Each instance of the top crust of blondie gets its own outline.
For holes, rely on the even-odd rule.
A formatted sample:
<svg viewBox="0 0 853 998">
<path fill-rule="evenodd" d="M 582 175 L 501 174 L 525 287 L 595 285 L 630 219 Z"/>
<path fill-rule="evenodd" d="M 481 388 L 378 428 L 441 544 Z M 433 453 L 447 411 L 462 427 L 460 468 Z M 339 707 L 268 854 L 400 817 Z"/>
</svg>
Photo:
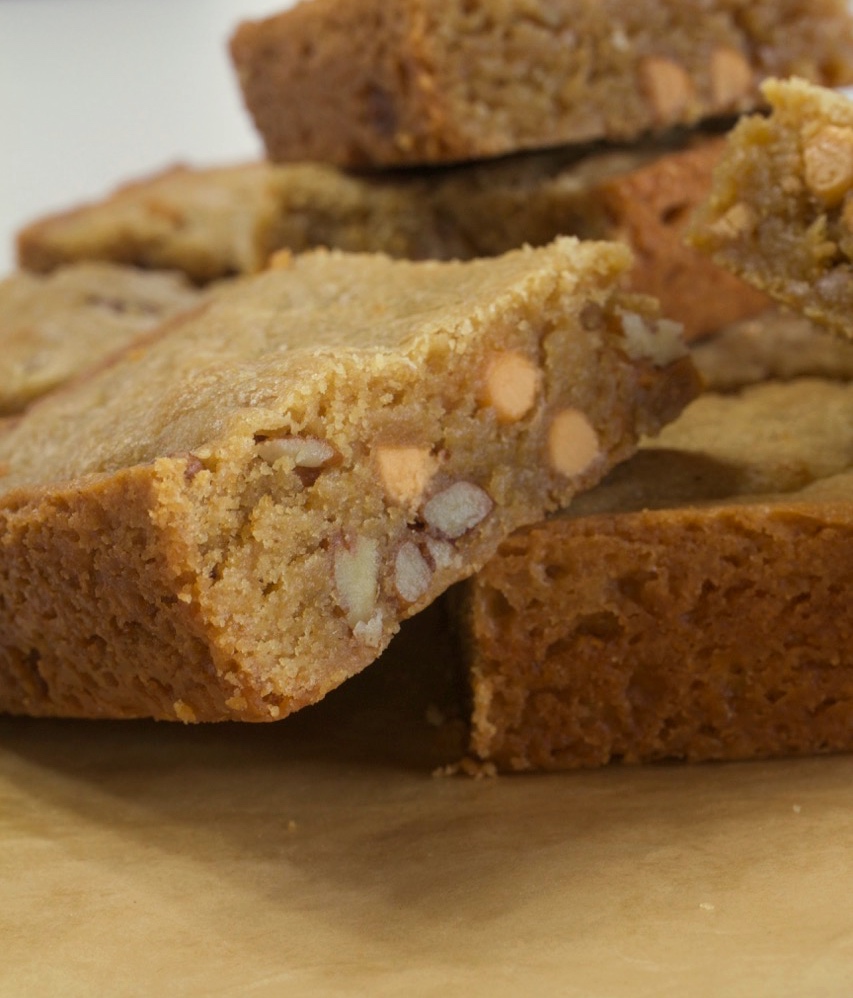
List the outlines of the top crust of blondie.
<svg viewBox="0 0 853 998">
<path fill-rule="evenodd" d="M 318 160 L 356 167 L 458 161 L 593 139 L 633 139 L 647 131 L 756 107 L 759 80 L 768 75 L 798 75 L 833 86 L 852 81 L 853 43 L 850 15 L 842 0 L 470 0 L 310 0 L 265 20 L 243 23 L 232 38 L 231 51 L 249 109 L 273 160 Z"/>
<path fill-rule="evenodd" d="M 0 416 L 18 412 L 40 396 L 126 347 L 128 343 L 174 316 L 202 304 L 202 293 L 189 285 L 180 273 L 142 271 L 107 263 L 83 262 L 61 267 L 46 277 L 19 271 L 0 282 L 0 350 L 4 358 L 0 373 Z"/>
</svg>

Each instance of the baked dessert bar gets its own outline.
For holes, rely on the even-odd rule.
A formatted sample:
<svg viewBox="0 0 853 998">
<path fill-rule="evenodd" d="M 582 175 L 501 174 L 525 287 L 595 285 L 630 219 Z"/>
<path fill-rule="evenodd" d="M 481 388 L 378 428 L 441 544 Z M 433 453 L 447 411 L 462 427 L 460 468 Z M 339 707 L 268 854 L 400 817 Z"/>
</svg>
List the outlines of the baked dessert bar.
<svg viewBox="0 0 853 998">
<path fill-rule="evenodd" d="M 203 296 L 178 273 L 148 273 L 107 263 L 92 262 L 68 265 L 45 277 L 19 271 L 0 282 L 0 351 L 4 357 L 0 372 L 0 416 L 19 412 L 38 397 L 125 347 L 129 342 L 173 316 L 199 305 Z"/>
<path fill-rule="evenodd" d="M 702 395 L 652 444 L 615 470 L 598 488 L 577 499 L 569 513 L 520 531 L 499 546 L 498 553 L 468 586 L 466 615 L 474 703 L 471 745 L 476 756 L 509 770 L 572 768 L 621 761 L 736 759 L 853 749 L 853 615 L 848 594 L 853 571 L 853 385 L 805 378 L 791 383 L 756 385 L 739 396 Z"/>
<path fill-rule="evenodd" d="M 33 406 L 0 439 L 0 711 L 46 715 L 273 720 L 317 699 L 376 658 L 404 618 L 427 606 L 447 586 L 479 568 L 512 530 L 566 503 L 633 450 L 637 438 L 672 418 L 696 390 L 696 375 L 673 323 L 658 319 L 652 303 L 617 288 L 631 257 L 623 246 L 566 240 L 473 263 L 394 262 L 381 256 L 318 252 L 278 260 L 276 268 L 223 289 L 194 314 L 178 319 L 105 369 Z"/>
<path fill-rule="evenodd" d="M 775 380 L 787 381 L 806 376 L 842 380 L 853 380 L 853 343 L 801 317 L 782 310 L 772 309 L 755 318 L 731 324 L 691 345 L 691 356 L 708 390 L 731 392 L 762 381 Z"/>
<path fill-rule="evenodd" d="M 799 75 L 830 86 L 852 82 L 853 34 L 845 0 L 350 0 L 310 0 L 272 17 L 240 24 L 231 41 L 231 52 L 247 106 L 273 161 L 315 160 L 350 166 L 408 165 L 469 160 L 537 148 L 602 139 L 632 140 L 647 132 L 753 108 L 758 104 L 757 82 L 769 75 Z"/>
<path fill-rule="evenodd" d="M 496 255 L 525 244 L 544 245 L 563 233 L 591 239 L 622 239 L 634 248 L 636 259 L 631 286 L 659 298 L 665 314 L 683 323 L 689 339 L 766 308 L 765 297 L 708 260 L 702 253 L 684 248 L 684 231 L 692 210 L 709 194 L 712 168 L 723 150 L 720 136 L 674 134 L 657 142 L 597 152 L 564 149 L 433 171 L 355 175 L 321 164 L 249 165 L 209 169 L 174 168 L 121 188 L 106 200 L 36 221 L 18 235 L 20 265 L 42 273 L 68 261 L 95 258 L 152 267 L 181 269 L 196 282 L 260 270 L 273 252 L 284 247 L 297 252 L 320 246 L 355 251 L 384 252 L 396 257 L 449 259 Z"/>
<path fill-rule="evenodd" d="M 778 300 L 845 335 L 851 335 L 853 308 L 853 104 L 843 95 L 797 80 L 770 80 L 762 88 L 773 109 L 771 116 L 745 118 L 730 135 L 727 151 L 717 171 L 711 197 L 694 222 L 691 238 L 696 246 L 712 254 L 713 258 Z"/>
<path fill-rule="evenodd" d="M 203 170 L 175 166 L 122 186 L 103 201 L 56 213 L 33 222 L 18 234 L 17 245 L 19 266 L 43 274 L 65 263 L 87 260 L 103 260 L 150 269 L 179 270 L 199 284 L 242 273 L 253 273 L 264 269 L 273 250 L 282 247 L 274 235 L 281 211 L 281 194 L 276 172 L 262 162 Z"/>
</svg>

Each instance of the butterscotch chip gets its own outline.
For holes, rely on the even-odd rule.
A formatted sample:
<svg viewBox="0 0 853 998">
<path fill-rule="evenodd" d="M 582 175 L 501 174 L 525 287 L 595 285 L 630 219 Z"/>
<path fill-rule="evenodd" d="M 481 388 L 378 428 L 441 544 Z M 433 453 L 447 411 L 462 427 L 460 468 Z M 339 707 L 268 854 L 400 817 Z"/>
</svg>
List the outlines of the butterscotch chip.
<svg viewBox="0 0 853 998">
<path fill-rule="evenodd" d="M 462 161 L 592 139 L 632 140 L 649 131 L 758 105 L 757 81 L 765 76 L 799 74 L 832 86 L 851 81 L 853 38 L 847 5 L 840 0 L 474 0 L 310 0 L 272 17 L 240 25 L 232 40 L 231 51 L 246 102 L 272 161 L 316 160 L 356 167 Z"/>
<path fill-rule="evenodd" d="M 569 476 L 579 474 L 591 466 L 600 455 L 600 447 L 597 433 L 583 412 L 570 408 L 558 412 L 554 417 L 549 430 L 548 439 L 549 459 L 553 468 L 563 474 Z"/>
<path fill-rule="evenodd" d="M 127 267 L 95 263 L 83 263 L 64 267 L 47 277 L 18 272 L 0 282 L 0 416 L 18 412 L 37 398 L 107 358 L 164 321 L 201 304 L 203 297 L 178 274 L 149 274 Z"/>
<path fill-rule="evenodd" d="M 376 457 L 381 482 L 390 500 L 400 505 L 418 506 L 431 480 L 439 469 L 440 461 L 427 447 L 384 445 L 376 448 Z"/>
<path fill-rule="evenodd" d="M 503 421 L 512 422 L 522 418 L 533 408 L 539 386 L 540 376 L 538 366 L 528 358 L 515 352 L 503 352 L 490 361 L 486 373 L 484 397 L 486 404 L 492 406 Z"/>
<path fill-rule="evenodd" d="M 691 103 L 695 99 L 693 85 L 690 77 L 683 66 L 671 59 L 658 56 L 645 58 L 640 64 L 639 69 L 641 83 L 652 109 L 655 122 L 660 125 L 682 120 L 688 111 Z"/>
<path fill-rule="evenodd" d="M 770 116 L 744 118 L 729 136 L 724 156 L 716 172 L 714 185 L 706 205 L 698 213 L 689 237 L 694 245 L 710 254 L 714 260 L 782 303 L 848 337 L 853 329 L 853 230 L 850 225 L 853 196 L 853 104 L 841 94 L 796 79 L 767 81 L 763 88 L 772 110 Z"/>
<path fill-rule="evenodd" d="M 738 759 L 853 749 L 853 623 L 847 584 L 853 570 L 853 385 L 806 379 L 784 384 L 760 384 L 735 397 L 703 395 L 652 443 L 577 500 L 569 512 L 515 533 L 467 586 L 464 615 L 474 705 L 470 746 L 477 757 L 507 770 L 572 768 L 621 761 Z"/>
<path fill-rule="evenodd" d="M 395 263 L 385 257 L 319 252 L 294 257 L 289 266 L 235 282 L 212 297 L 202 311 L 183 318 L 96 374 L 47 398 L 0 435 L 0 535 L 0 711 L 46 715 L 271 720 L 312 702 L 375 659 L 403 620 L 482 565 L 509 532 L 565 504 L 633 450 L 639 435 L 655 431 L 696 392 L 696 374 L 672 330 L 656 321 L 653 305 L 620 289 L 631 258 L 622 246 L 568 240 L 471 263 Z M 501 353 L 540 358 L 539 387 L 530 417 L 508 423 L 479 396 L 486 370 Z M 578 475 L 550 467 L 546 434 L 555 415 L 571 408 L 584 414 L 600 440 L 601 459 Z M 621 317 L 627 308 L 643 314 L 661 342 L 642 356 L 629 356 Z M 589 333 L 577 317 L 591 305 L 601 310 L 601 328 Z"/>
<path fill-rule="evenodd" d="M 721 108 L 734 109 L 745 98 L 749 100 L 755 89 L 754 71 L 746 57 L 741 51 L 728 47 L 721 47 L 712 52 L 710 69 L 713 95 L 716 105 Z"/>
<path fill-rule="evenodd" d="M 544 245 L 563 233 L 590 239 L 620 239 L 636 250 L 631 286 L 660 299 L 663 313 L 684 324 L 686 338 L 693 338 L 764 309 L 765 297 L 684 245 L 684 231 L 693 209 L 708 195 L 713 168 L 723 147 L 719 136 L 700 133 L 686 137 L 681 133 L 600 153 L 566 148 L 434 171 L 355 175 L 324 164 L 253 165 L 195 170 L 175 168 L 127 185 L 101 202 L 35 221 L 18 235 L 19 260 L 24 267 L 44 272 L 63 262 L 97 259 L 180 269 L 197 282 L 258 271 L 272 258 L 274 266 L 290 266 L 293 258 L 282 249 L 298 252 L 322 246 L 352 251 L 378 251 L 405 258 L 465 259 L 497 255 L 522 245 Z M 186 218 L 185 225 L 167 225 L 157 206 L 170 205 L 168 216 Z"/>
</svg>

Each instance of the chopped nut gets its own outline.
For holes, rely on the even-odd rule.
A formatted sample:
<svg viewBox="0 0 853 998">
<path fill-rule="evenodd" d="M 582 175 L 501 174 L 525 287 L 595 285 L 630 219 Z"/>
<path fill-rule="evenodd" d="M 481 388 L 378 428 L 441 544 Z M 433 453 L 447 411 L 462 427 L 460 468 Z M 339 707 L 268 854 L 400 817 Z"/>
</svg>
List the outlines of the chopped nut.
<svg viewBox="0 0 853 998">
<path fill-rule="evenodd" d="M 569 408 L 561 411 L 554 418 L 549 429 L 548 444 L 550 463 L 555 470 L 566 476 L 576 475 L 586 470 L 599 455 L 599 441 L 596 431 L 584 413 L 576 409 Z"/>
<path fill-rule="evenodd" d="M 186 456 L 186 463 L 184 471 L 184 477 L 188 482 L 193 480 L 200 472 L 204 470 L 204 465 L 197 455 L 190 452 Z"/>
<path fill-rule="evenodd" d="M 449 539 L 457 539 L 479 524 L 491 511 L 494 505 L 493 501 L 483 489 L 469 482 L 461 481 L 449 486 L 432 497 L 423 507 L 423 517 L 426 524 L 440 534 Z"/>
<path fill-rule="evenodd" d="M 805 181 L 810 191 L 830 206 L 840 203 L 853 183 L 853 128 L 827 125 L 805 141 L 803 153 Z"/>
<path fill-rule="evenodd" d="M 670 123 L 680 119 L 693 98 L 693 86 L 687 71 L 678 63 L 665 57 L 654 56 L 645 58 L 639 68 L 641 85 L 652 107 L 655 119 L 660 124 Z"/>
<path fill-rule="evenodd" d="M 449 567 L 457 558 L 456 550 L 450 542 L 442 539 L 426 536 L 425 541 L 427 552 L 432 561 L 434 568 L 438 570 Z"/>
<path fill-rule="evenodd" d="M 652 361 L 657 367 L 663 367 L 688 353 L 683 340 L 683 326 L 671 320 L 660 318 L 652 322 L 635 312 L 623 311 L 620 316 L 625 337 L 625 347 L 627 355 L 635 360 L 646 358 Z"/>
<path fill-rule="evenodd" d="M 263 439 L 257 442 L 256 447 L 258 454 L 271 465 L 283 457 L 289 458 L 296 467 L 311 468 L 321 468 L 333 460 L 337 455 L 335 448 L 327 442 L 316 437 L 288 436 L 287 437 Z"/>
<path fill-rule="evenodd" d="M 353 627 L 353 633 L 356 638 L 363 643 L 373 648 L 378 648 L 382 642 L 383 630 L 383 618 L 381 610 L 376 610 L 367 621 L 361 621 L 356 623 Z"/>
<path fill-rule="evenodd" d="M 515 422 L 522 418 L 534 405 L 540 380 L 540 372 L 536 365 L 524 355 L 513 351 L 506 351 L 498 354 L 489 362 L 486 372 L 482 401 L 495 409 L 499 419 L 504 422 Z"/>
<path fill-rule="evenodd" d="M 360 535 L 348 544 L 342 543 L 337 547 L 334 557 L 334 580 L 339 602 L 345 612 L 348 623 L 354 628 L 356 624 L 367 622 L 375 612 L 377 599 L 379 564 L 379 546 L 377 541 Z"/>
<path fill-rule="evenodd" d="M 418 505 L 429 483 L 439 466 L 439 461 L 427 447 L 382 445 L 377 448 L 376 459 L 381 480 L 386 493 L 393 502 L 405 506 L 414 506 Z"/>
<path fill-rule="evenodd" d="M 712 98 L 716 111 L 729 109 L 754 90 L 754 74 L 749 62 L 741 52 L 731 47 L 721 47 L 714 50 L 710 60 L 710 70 Z"/>
<path fill-rule="evenodd" d="M 407 603 L 414 603 L 427 591 L 433 574 L 431 567 L 415 543 L 408 541 L 401 545 L 395 558 L 394 579 L 395 587 L 400 597 Z"/>
</svg>

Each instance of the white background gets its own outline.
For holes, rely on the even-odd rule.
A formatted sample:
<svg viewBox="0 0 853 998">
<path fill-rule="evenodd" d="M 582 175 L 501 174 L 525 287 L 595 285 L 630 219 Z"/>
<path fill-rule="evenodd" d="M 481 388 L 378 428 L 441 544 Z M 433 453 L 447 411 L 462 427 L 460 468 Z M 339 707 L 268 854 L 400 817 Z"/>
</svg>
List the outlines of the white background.
<svg viewBox="0 0 853 998">
<path fill-rule="evenodd" d="M 22 224 L 47 212 L 72 207 L 83 200 L 100 198 L 118 184 L 179 161 L 203 165 L 247 159 L 261 154 L 261 145 L 241 104 L 238 84 L 227 51 L 227 41 L 238 21 L 263 16 L 291 6 L 294 0 L 0 0 L 0 277 L 14 267 L 13 237 Z"/>
<path fill-rule="evenodd" d="M 99 198 L 119 183 L 177 161 L 205 165 L 260 156 L 261 145 L 244 110 L 226 42 L 239 21 L 269 14 L 290 6 L 293 0 L 0 0 L 0 277 L 14 267 L 13 233 L 28 221 L 48 211 L 70 207 L 86 199 Z"/>
</svg>

